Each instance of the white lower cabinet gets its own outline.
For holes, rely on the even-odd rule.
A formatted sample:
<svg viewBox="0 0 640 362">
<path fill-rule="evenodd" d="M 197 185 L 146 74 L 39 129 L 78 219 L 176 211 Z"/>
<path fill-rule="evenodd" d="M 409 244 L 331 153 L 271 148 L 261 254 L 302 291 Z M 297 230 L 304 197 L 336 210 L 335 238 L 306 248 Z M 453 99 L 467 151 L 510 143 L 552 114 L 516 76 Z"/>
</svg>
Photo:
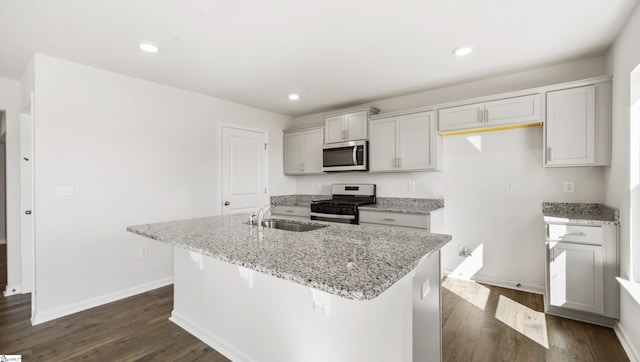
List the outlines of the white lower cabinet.
<svg viewBox="0 0 640 362">
<path fill-rule="evenodd" d="M 546 268 L 545 309 L 547 313 L 575 319 L 599 324 L 610 325 L 619 317 L 619 291 L 618 284 L 615 279 L 618 275 L 617 238 L 617 226 L 612 224 L 594 225 L 578 225 L 562 223 L 546 223 L 546 242 L 547 249 L 546 256 Z"/>
<path fill-rule="evenodd" d="M 395 117 L 374 119 L 370 123 L 370 172 L 390 172 L 438 170 L 438 137 L 433 112 L 429 111 Z"/>
<path fill-rule="evenodd" d="M 310 129 L 298 131 L 289 131 L 284 134 L 283 150 L 284 158 L 284 174 L 290 175 L 305 174 L 322 174 L 322 164 L 323 128 Z"/>
<path fill-rule="evenodd" d="M 550 305 L 600 314 L 604 314 L 604 281 L 603 272 L 604 264 L 602 246 L 565 243 L 559 242 L 549 244 L 549 271 Z"/>
</svg>

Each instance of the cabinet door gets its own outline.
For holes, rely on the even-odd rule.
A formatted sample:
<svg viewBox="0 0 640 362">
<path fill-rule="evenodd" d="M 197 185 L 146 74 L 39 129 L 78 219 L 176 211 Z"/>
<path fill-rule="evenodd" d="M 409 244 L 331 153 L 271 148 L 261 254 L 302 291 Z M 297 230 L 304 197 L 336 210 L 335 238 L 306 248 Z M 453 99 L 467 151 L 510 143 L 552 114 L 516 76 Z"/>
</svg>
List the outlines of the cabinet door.
<svg viewBox="0 0 640 362">
<path fill-rule="evenodd" d="M 397 123 L 394 117 L 389 119 L 380 119 L 372 121 L 370 125 L 370 139 L 369 144 L 370 166 L 370 171 L 394 171 L 397 165 L 396 150 L 397 135 L 396 132 Z"/>
<path fill-rule="evenodd" d="M 547 93 L 546 135 L 546 165 L 586 165 L 594 163 L 595 147 L 595 86 L 590 86 L 550 92 Z"/>
<path fill-rule="evenodd" d="M 322 166 L 323 161 L 322 156 L 323 134 L 323 129 L 304 131 L 302 134 L 302 165 L 303 163 L 302 171 L 305 173 L 322 173 Z"/>
<path fill-rule="evenodd" d="M 346 134 L 344 131 L 344 115 L 339 115 L 337 116 L 327 117 L 325 120 L 325 143 L 343 142 L 346 138 Z"/>
<path fill-rule="evenodd" d="M 352 113 L 344 115 L 346 135 L 346 140 L 360 140 L 367 139 L 367 121 L 368 119 L 366 110 L 360 112 Z"/>
<path fill-rule="evenodd" d="M 539 94 L 526 96 L 512 98 L 489 102 L 485 103 L 485 126 L 499 125 L 530 122 L 540 120 L 540 111 Z"/>
<path fill-rule="evenodd" d="M 302 169 L 302 164 L 300 156 L 301 154 L 302 134 L 298 132 L 293 133 L 288 133 L 284 135 L 283 154 L 284 152 L 284 174 L 299 174 Z"/>
<path fill-rule="evenodd" d="M 478 104 L 474 104 L 456 107 L 442 109 L 438 110 L 438 127 L 439 131 L 443 131 L 472 128 L 475 128 L 483 126 L 484 103 L 479 103 Z"/>
<path fill-rule="evenodd" d="M 435 159 L 432 154 L 432 140 L 433 132 L 431 119 L 432 117 L 432 112 L 427 112 L 403 116 L 398 119 L 398 144 L 397 148 L 398 166 L 404 170 L 427 170 L 433 167 Z"/>
<path fill-rule="evenodd" d="M 555 306 L 585 311 L 600 314 L 604 314 L 604 282 L 603 269 L 604 263 L 602 246 L 549 242 L 549 264 L 550 304 Z"/>
</svg>

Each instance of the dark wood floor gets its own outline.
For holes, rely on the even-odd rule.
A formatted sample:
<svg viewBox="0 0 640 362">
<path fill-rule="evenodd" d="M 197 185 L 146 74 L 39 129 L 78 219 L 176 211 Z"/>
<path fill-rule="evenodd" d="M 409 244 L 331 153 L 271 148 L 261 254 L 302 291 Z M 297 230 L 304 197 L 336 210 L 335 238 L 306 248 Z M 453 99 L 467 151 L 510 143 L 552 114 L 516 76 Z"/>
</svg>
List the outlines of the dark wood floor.
<svg viewBox="0 0 640 362">
<path fill-rule="evenodd" d="M 480 284 L 470 281 L 447 278 L 443 283 L 443 361 L 613 361 L 629 361 L 613 329 L 543 314 L 543 299 L 541 295 Z"/>
<path fill-rule="evenodd" d="M 93 360 L 98 361 L 226 361 L 227 359 L 168 320 L 173 305 L 173 288 L 169 286 L 35 326 L 30 325 L 30 295 L 0 296 L 0 354 L 22 354 L 25 361 Z M 614 333 L 611 329 L 542 314 L 542 297 L 538 295 L 453 279 L 445 279 L 443 291 L 443 361 L 629 361 Z M 4 290 L 6 277 L 6 245 L 0 245 L 0 287 Z"/>
<path fill-rule="evenodd" d="M 24 361 L 62 361 L 73 360 L 110 361 L 229 361 L 225 357 L 180 328 L 168 320 L 173 304 L 173 287 L 169 286 L 35 326 L 30 325 L 30 295 L 0 296 L 0 354 L 21 354 Z M 0 261 L 0 265 L 5 272 L 0 275 L 0 287 L 6 285 L 6 265 Z M 2 245 L 0 249 L 0 258 L 6 259 L 6 246 Z"/>
</svg>

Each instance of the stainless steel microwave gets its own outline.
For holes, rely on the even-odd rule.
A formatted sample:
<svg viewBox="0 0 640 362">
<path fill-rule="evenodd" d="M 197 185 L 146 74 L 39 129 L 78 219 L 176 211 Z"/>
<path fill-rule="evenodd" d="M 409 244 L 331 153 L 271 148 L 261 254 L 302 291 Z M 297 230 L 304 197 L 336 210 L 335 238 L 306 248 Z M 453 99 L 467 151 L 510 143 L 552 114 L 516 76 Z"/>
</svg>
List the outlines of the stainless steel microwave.
<svg viewBox="0 0 640 362">
<path fill-rule="evenodd" d="M 327 144 L 323 145 L 323 171 L 327 172 L 346 171 L 368 171 L 368 142 L 365 140 L 358 140 L 360 141 L 355 141 Z"/>
</svg>

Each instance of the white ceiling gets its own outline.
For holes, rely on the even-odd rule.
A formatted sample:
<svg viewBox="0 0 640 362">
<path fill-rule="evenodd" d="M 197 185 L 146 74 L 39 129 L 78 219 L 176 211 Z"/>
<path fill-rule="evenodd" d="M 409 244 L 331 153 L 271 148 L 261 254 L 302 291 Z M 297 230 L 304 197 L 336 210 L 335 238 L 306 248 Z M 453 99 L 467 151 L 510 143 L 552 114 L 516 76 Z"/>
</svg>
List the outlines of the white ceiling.
<svg viewBox="0 0 640 362">
<path fill-rule="evenodd" d="M 638 0 L 323 0 L 315 1 L 291 0 L 0 0 L 0 78 L 18 79 L 33 53 L 38 52 L 292 116 L 307 114 L 415 92 L 486 77 L 572 60 L 605 52 L 615 38 Z M 158 54 L 144 54 L 137 48 L 140 40 L 154 41 L 162 48 Z M 465 59 L 452 56 L 452 49 L 463 45 L 471 45 L 475 51 Z M 287 94 L 297 92 L 302 96 L 298 102 L 288 101 Z"/>
</svg>

